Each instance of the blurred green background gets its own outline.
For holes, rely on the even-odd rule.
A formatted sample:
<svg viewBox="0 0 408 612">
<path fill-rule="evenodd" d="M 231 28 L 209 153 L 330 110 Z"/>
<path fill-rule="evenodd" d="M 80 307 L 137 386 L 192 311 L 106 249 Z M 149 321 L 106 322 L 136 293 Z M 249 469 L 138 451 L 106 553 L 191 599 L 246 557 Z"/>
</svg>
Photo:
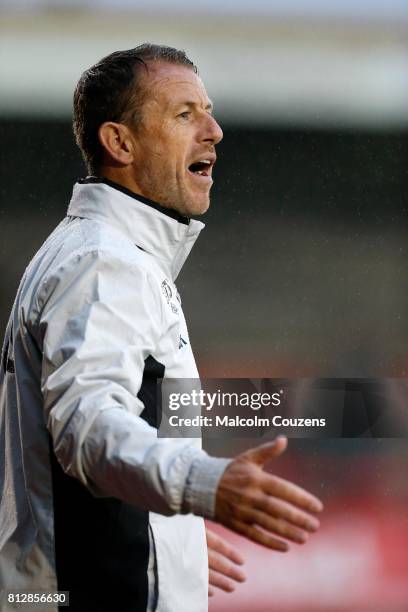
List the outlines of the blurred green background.
<svg viewBox="0 0 408 612">
<path fill-rule="evenodd" d="M 408 293 L 406 289 L 407 249 L 407 206 L 406 185 L 407 135 L 402 130 L 390 132 L 277 128 L 224 124 L 224 140 L 219 146 L 211 208 L 203 220 L 207 224 L 178 280 L 198 361 L 205 373 L 215 375 L 316 376 L 404 376 L 407 370 L 408 323 Z M 1 245 L 0 276 L 2 284 L 0 318 L 3 329 L 18 283 L 29 259 L 52 228 L 64 217 L 74 181 L 86 172 L 73 140 L 69 118 L 51 120 L 3 118 L 0 122 L 2 148 L 1 179 Z"/>
</svg>

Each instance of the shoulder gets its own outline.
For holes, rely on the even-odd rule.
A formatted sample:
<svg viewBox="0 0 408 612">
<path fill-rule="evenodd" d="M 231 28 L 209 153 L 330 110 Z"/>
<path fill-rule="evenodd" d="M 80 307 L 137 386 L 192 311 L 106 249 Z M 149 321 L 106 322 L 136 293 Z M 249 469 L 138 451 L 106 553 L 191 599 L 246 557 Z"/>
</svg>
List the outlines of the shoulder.
<svg viewBox="0 0 408 612">
<path fill-rule="evenodd" d="M 81 219 L 67 225 L 56 241 L 49 243 L 49 247 L 44 255 L 38 295 L 38 300 L 40 309 L 44 306 L 51 296 L 57 293 L 75 295 L 81 300 L 86 296 L 94 298 L 114 297 L 116 293 L 122 294 L 132 291 L 135 295 L 141 292 L 158 293 L 157 283 L 151 258 L 122 234 L 113 228 L 97 222 Z"/>
</svg>

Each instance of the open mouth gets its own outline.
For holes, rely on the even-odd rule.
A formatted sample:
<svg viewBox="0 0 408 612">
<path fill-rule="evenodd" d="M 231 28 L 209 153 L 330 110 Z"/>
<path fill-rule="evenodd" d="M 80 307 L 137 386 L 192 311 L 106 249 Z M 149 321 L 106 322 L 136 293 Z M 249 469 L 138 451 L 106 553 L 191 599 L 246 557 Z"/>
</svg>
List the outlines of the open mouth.
<svg viewBox="0 0 408 612">
<path fill-rule="evenodd" d="M 207 177 L 211 177 L 211 172 L 214 161 L 213 163 L 211 160 L 203 159 L 198 161 L 191 164 L 188 168 L 190 172 L 196 175 Z"/>
</svg>

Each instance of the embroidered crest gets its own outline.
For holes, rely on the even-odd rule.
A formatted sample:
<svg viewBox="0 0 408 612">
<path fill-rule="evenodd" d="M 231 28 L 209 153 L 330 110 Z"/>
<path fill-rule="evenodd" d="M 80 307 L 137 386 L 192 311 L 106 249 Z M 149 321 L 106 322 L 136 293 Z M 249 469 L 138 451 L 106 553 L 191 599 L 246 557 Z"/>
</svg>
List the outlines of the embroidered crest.
<svg viewBox="0 0 408 612">
<path fill-rule="evenodd" d="M 169 282 L 168 282 L 166 278 L 161 284 L 161 286 L 162 292 L 167 302 L 171 309 L 174 314 L 179 314 L 179 309 L 177 305 L 172 301 L 171 301 L 173 297 L 173 290 L 171 287 Z M 180 303 L 180 300 L 178 296 L 178 292 L 176 291 L 176 298 Z"/>
</svg>

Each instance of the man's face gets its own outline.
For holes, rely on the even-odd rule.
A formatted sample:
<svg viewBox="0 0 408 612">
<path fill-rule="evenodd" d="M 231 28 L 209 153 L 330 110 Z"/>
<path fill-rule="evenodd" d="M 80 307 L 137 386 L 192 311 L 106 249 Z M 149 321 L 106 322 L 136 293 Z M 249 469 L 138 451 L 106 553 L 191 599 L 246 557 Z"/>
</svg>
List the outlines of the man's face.
<svg viewBox="0 0 408 612">
<path fill-rule="evenodd" d="M 184 215 L 195 215 L 204 213 L 209 207 L 209 193 L 213 182 L 211 176 L 216 157 L 215 146 L 223 137 L 222 131 L 212 114 L 212 106 L 201 79 L 189 68 L 164 62 L 150 62 L 143 86 L 146 96 L 142 109 L 142 124 L 133 130 L 135 154 L 132 169 L 135 181 L 143 195 Z"/>
</svg>

